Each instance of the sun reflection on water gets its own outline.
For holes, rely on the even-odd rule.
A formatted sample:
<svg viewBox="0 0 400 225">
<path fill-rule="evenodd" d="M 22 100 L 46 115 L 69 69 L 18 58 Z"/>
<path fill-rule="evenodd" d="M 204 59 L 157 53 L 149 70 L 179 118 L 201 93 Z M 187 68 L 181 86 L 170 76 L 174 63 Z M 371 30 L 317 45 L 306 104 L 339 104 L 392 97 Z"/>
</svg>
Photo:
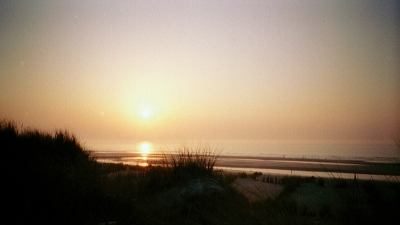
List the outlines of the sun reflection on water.
<svg viewBox="0 0 400 225">
<path fill-rule="evenodd" d="M 149 166 L 148 160 L 148 156 L 153 150 L 153 145 L 149 142 L 142 142 L 138 144 L 138 149 L 141 155 L 141 163 L 140 161 L 138 165 L 144 167 Z"/>
</svg>

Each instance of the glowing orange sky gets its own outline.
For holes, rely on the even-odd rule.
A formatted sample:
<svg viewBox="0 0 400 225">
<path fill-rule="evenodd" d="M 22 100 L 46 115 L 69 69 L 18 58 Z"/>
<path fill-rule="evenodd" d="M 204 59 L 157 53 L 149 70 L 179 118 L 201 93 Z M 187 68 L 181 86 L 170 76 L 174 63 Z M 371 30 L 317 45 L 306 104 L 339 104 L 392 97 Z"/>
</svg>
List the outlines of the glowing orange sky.
<svg viewBox="0 0 400 225">
<path fill-rule="evenodd" d="M 24 125 L 47 130 L 68 129 L 84 140 L 101 139 L 130 139 L 138 141 L 156 139 L 217 139 L 377 141 L 387 141 L 400 132 L 399 5 L 394 1 L 220 1 L 122 1 L 50 1 L 28 2 L 0 1 L 0 116 Z"/>
</svg>

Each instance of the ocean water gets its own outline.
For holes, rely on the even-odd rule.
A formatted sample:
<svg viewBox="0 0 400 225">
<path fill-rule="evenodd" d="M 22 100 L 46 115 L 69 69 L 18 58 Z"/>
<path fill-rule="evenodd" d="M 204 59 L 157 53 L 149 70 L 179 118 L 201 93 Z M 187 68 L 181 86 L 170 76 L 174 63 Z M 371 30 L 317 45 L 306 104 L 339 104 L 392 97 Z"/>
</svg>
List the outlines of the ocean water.
<svg viewBox="0 0 400 225">
<path fill-rule="evenodd" d="M 234 140 L 212 141 L 157 141 L 150 142 L 145 140 L 140 142 L 126 141 L 94 141 L 85 143 L 86 148 L 94 152 L 102 158 L 114 159 L 120 162 L 133 164 L 138 160 L 143 160 L 143 158 L 162 153 L 174 153 L 178 149 L 184 146 L 195 149 L 201 146 L 209 147 L 224 156 L 249 157 L 268 157 L 291 158 L 314 159 L 336 159 L 392 162 L 400 158 L 400 149 L 393 143 L 297 143 L 284 143 L 265 141 L 238 141 Z"/>
<path fill-rule="evenodd" d="M 389 165 L 388 163 L 400 162 L 400 149 L 393 143 L 378 144 L 376 143 L 277 143 L 265 141 L 233 141 L 202 141 L 182 142 L 178 141 L 164 142 L 149 141 L 135 142 L 129 141 L 109 142 L 105 141 L 87 142 L 85 145 L 87 149 L 93 152 L 98 161 L 103 162 L 116 163 L 120 163 L 145 166 L 156 163 L 162 154 L 176 153 L 179 148 L 186 146 L 195 150 L 200 147 L 208 147 L 213 151 L 220 153 L 220 157 L 217 162 L 216 168 L 228 171 L 261 172 L 265 174 L 295 175 L 304 176 L 327 177 L 339 177 L 351 179 L 355 173 L 349 172 L 330 173 L 315 170 L 309 171 L 302 169 L 275 169 L 270 167 L 272 163 L 290 167 L 300 163 L 312 164 L 317 167 L 326 166 L 333 163 L 337 167 L 343 160 L 347 160 L 345 164 L 349 164 L 357 168 L 356 161 L 360 161 L 364 163 L 382 163 Z M 387 180 L 389 176 L 383 175 L 375 175 L 366 173 L 368 174 L 357 174 L 358 178 L 365 179 Z M 400 175 L 395 175 L 395 180 L 400 180 Z"/>
<path fill-rule="evenodd" d="M 261 142 L 259 143 L 236 143 L 227 145 L 226 152 L 229 155 L 269 156 L 274 157 L 304 158 L 321 159 L 335 159 L 358 160 L 389 160 L 400 157 L 400 151 L 395 144 L 376 144 L 354 143 L 297 143 L 271 143 Z"/>
</svg>

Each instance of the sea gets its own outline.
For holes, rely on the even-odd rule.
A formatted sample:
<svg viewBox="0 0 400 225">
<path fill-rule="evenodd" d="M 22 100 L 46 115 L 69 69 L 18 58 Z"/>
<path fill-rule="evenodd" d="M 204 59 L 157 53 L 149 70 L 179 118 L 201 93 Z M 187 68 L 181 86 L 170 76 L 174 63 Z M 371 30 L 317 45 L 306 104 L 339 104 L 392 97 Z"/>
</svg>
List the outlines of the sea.
<svg viewBox="0 0 400 225">
<path fill-rule="evenodd" d="M 128 141 L 124 140 L 120 141 L 95 140 L 84 143 L 85 148 L 91 151 L 100 158 L 106 161 L 122 162 L 128 164 L 137 164 L 141 158 L 135 158 L 145 155 L 150 158 L 153 155 L 175 153 L 184 147 L 195 150 L 199 150 L 206 148 L 223 156 L 248 157 L 271 157 L 304 159 L 351 160 L 356 161 L 360 160 L 367 161 L 371 161 L 394 162 L 400 160 L 400 148 L 394 143 L 365 143 L 361 142 L 347 143 L 333 143 L 285 142 L 263 141 L 239 141 L 235 140 L 191 141 Z"/>
<path fill-rule="evenodd" d="M 165 154 L 174 154 L 185 148 L 200 152 L 205 149 L 220 156 L 219 160 L 223 165 L 214 167 L 225 171 L 260 172 L 264 174 L 295 175 L 304 176 L 327 177 L 335 176 L 349 179 L 353 178 L 354 173 L 331 173 L 300 170 L 276 169 L 272 169 L 261 165 L 271 165 L 271 163 L 277 163 L 291 165 L 290 160 L 294 160 L 297 162 L 320 164 L 322 166 L 321 161 L 326 161 L 325 165 L 332 164 L 327 161 L 331 160 L 335 162 L 345 161 L 357 167 L 357 162 L 367 163 L 390 164 L 398 165 L 400 161 L 400 148 L 394 143 L 390 143 L 340 142 L 299 142 L 255 141 L 222 140 L 202 141 L 131 141 L 127 140 L 117 141 L 97 140 L 95 141 L 87 141 L 84 145 L 99 162 L 108 163 L 121 163 L 131 165 L 147 166 L 156 162 Z M 360 179 L 379 179 L 388 180 L 387 176 L 371 176 L 371 174 L 359 174 Z M 393 178 L 400 180 L 400 173 Z M 395 174 L 399 173 L 395 167 Z"/>
</svg>

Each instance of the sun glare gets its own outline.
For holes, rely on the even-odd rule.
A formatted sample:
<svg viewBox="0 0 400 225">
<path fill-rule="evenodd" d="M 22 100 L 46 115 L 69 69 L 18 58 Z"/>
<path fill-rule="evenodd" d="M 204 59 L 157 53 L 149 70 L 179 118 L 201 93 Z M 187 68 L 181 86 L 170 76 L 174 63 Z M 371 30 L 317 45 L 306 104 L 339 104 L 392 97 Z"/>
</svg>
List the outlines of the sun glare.
<svg viewBox="0 0 400 225">
<path fill-rule="evenodd" d="M 142 109 L 141 115 L 142 117 L 147 119 L 148 118 L 152 115 L 151 114 L 150 110 L 146 109 L 144 109 L 143 111 Z"/>
<path fill-rule="evenodd" d="M 146 155 L 148 154 L 152 151 L 152 147 L 153 148 L 151 143 L 147 142 L 143 142 L 139 144 L 139 149 L 141 154 Z"/>
<path fill-rule="evenodd" d="M 135 99 L 131 100 L 128 102 L 130 106 L 131 111 L 134 115 L 135 120 L 140 123 L 144 123 L 148 124 L 150 122 L 154 122 L 160 119 L 160 116 L 165 115 L 165 105 L 162 97 L 152 96 L 153 97 L 149 97 L 143 96 L 145 97 L 137 97 L 140 99 Z"/>
</svg>

